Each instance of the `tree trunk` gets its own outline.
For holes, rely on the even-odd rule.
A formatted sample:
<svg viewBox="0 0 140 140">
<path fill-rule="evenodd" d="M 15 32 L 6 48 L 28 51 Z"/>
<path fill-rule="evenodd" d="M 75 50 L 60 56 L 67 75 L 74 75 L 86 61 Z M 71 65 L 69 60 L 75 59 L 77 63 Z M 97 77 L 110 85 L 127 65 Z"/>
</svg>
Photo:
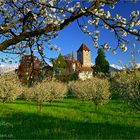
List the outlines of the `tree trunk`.
<svg viewBox="0 0 140 140">
<path fill-rule="evenodd" d="M 95 104 L 95 110 L 98 111 L 99 109 L 99 105 L 97 104 Z"/>
<path fill-rule="evenodd" d="M 43 106 L 41 102 L 39 103 L 38 104 L 38 112 L 42 112 L 42 106 Z"/>
</svg>

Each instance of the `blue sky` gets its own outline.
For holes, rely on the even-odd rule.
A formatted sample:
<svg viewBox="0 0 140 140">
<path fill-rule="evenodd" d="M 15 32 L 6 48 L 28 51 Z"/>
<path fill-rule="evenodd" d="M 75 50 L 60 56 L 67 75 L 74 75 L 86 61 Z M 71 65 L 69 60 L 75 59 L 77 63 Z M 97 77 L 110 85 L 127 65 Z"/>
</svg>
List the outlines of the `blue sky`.
<svg viewBox="0 0 140 140">
<path fill-rule="evenodd" d="M 93 43 L 90 37 L 89 36 L 84 34 L 79 28 L 76 21 L 67 27 L 61 31 L 59 31 L 59 37 L 51 42 L 61 48 L 61 52 L 64 56 L 65 55 L 72 52 L 73 50 L 75 53 L 75 58 L 76 56 L 76 52 L 81 45 L 83 43 L 84 43 L 90 48 L 91 52 L 92 59 L 91 60 L 93 64 L 95 63 L 95 59 L 97 55 L 97 49 L 94 48 Z M 128 51 L 124 53 L 122 53 L 118 48 L 117 53 L 115 56 L 111 51 L 107 51 L 106 53 L 106 57 L 110 64 L 115 64 L 120 66 L 119 61 L 122 61 L 123 64 L 128 64 L 131 59 L 130 51 L 132 50 L 132 46 L 134 42 L 136 45 L 136 51 L 140 49 L 140 42 L 136 42 L 135 37 L 131 36 L 129 36 L 130 43 L 128 46 Z M 125 2 L 127 3 L 122 2 L 116 5 L 115 9 L 109 9 L 112 15 L 119 14 L 126 18 L 130 16 L 130 13 L 134 10 L 140 10 L 140 1 L 136 2 L 138 3 Z M 109 31 L 105 29 L 101 29 L 100 32 L 101 32 L 100 36 L 99 43 L 102 44 L 106 42 L 109 42 L 110 46 L 115 48 L 117 42 L 114 37 L 114 34 Z M 46 56 L 49 57 L 54 58 L 58 56 L 59 54 L 59 53 L 55 51 L 51 51 L 47 50 L 46 52 Z M 140 54 L 136 54 L 136 62 L 139 63 L 140 63 Z M 1 56 L 3 55 L 1 54 L 0 54 Z M 3 56 L 5 56 L 4 54 Z M 9 54 L 8 56 L 10 56 Z"/>
<path fill-rule="evenodd" d="M 63 30 L 59 32 L 59 38 L 53 40 L 53 43 L 57 45 L 59 47 L 61 47 L 61 53 L 64 55 L 72 52 L 72 49 L 75 53 L 75 57 L 76 56 L 76 52 L 82 43 L 84 43 L 90 48 L 91 52 L 92 59 L 92 63 L 94 63 L 97 55 L 97 49 L 94 48 L 91 38 L 83 33 L 81 31 L 78 26 L 76 22 L 74 22 Z M 140 50 L 140 42 L 137 42 L 133 36 L 129 36 L 130 43 L 128 46 L 128 51 L 124 53 L 120 52 L 122 51 L 118 49 L 117 51 L 117 55 L 112 54 L 112 52 L 106 52 L 106 57 L 110 64 L 115 64 L 120 65 L 119 61 L 122 61 L 123 64 L 128 64 L 131 59 L 130 51 L 132 50 L 132 46 L 134 42 L 136 45 L 136 52 L 139 48 Z M 140 1 L 136 3 L 125 2 L 127 3 L 120 2 L 122 3 L 116 5 L 115 9 L 111 10 L 111 12 L 113 15 L 117 13 L 121 15 L 126 18 L 130 16 L 130 13 L 134 10 L 140 10 Z M 117 42 L 114 37 L 114 34 L 109 31 L 105 29 L 100 30 L 101 34 L 100 35 L 100 44 L 102 44 L 107 41 L 108 42 L 109 42 L 111 46 L 115 48 Z M 56 52 L 51 52 L 47 54 L 49 58 L 50 57 L 55 57 L 59 54 Z M 136 54 L 136 62 L 139 63 L 140 63 L 140 54 Z"/>
</svg>

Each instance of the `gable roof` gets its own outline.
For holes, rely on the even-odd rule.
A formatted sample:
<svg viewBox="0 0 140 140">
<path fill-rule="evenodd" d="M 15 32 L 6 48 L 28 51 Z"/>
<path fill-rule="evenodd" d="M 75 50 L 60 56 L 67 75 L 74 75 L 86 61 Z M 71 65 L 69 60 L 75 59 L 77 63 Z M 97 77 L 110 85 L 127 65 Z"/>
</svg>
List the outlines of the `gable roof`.
<svg viewBox="0 0 140 140">
<path fill-rule="evenodd" d="M 81 67 L 77 69 L 80 71 L 93 71 L 93 68 L 91 67 Z"/>
<path fill-rule="evenodd" d="M 86 51 L 90 51 L 90 49 L 85 45 L 87 44 L 82 43 L 81 47 L 77 50 L 77 52 L 85 50 Z"/>
</svg>

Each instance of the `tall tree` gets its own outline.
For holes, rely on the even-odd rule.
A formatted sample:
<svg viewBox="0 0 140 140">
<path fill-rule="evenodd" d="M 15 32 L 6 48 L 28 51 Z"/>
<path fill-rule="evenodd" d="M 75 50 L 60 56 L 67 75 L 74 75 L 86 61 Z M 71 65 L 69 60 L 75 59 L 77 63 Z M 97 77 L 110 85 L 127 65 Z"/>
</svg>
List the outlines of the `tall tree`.
<svg viewBox="0 0 140 140">
<path fill-rule="evenodd" d="M 40 80 L 39 77 L 41 73 L 42 68 L 42 64 L 41 60 L 39 60 L 36 56 L 24 55 L 21 60 L 20 63 L 19 68 L 18 66 L 17 74 L 19 78 L 22 83 L 23 84 L 27 84 L 25 85 L 31 86 L 35 81 L 39 81 Z"/>
<path fill-rule="evenodd" d="M 96 73 L 97 72 L 109 73 L 109 63 L 106 59 L 105 57 L 106 57 L 103 49 L 101 48 L 99 48 L 98 51 L 98 55 L 95 60 L 96 69 Z"/>
<path fill-rule="evenodd" d="M 62 55 L 61 52 L 56 60 L 54 60 L 53 64 L 53 68 L 55 72 L 55 75 L 56 79 L 57 79 L 63 82 L 68 82 L 73 80 L 77 80 L 78 78 L 77 73 L 70 73 L 68 69 L 69 66 L 68 65 L 66 62 L 66 59 Z"/>
<path fill-rule="evenodd" d="M 67 65 L 64 58 L 61 53 L 60 53 L 57 59 L 55 61 L 54 59 L 53 66 L 55 68 L 65 69 L 67 66 Z"/>
</svg>

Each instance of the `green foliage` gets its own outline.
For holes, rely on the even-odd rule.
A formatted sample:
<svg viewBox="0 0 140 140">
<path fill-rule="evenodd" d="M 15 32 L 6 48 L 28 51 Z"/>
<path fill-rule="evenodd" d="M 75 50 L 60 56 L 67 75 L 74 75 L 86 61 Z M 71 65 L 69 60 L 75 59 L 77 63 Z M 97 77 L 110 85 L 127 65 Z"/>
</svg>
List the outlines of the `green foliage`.
<svg viewBox="0 0 140 140">
<path fill-rule="evenodd" d="M 55 78 L 60 81 L 65 82 L 74 81 L 72 80 L 77 80 L 78 78 L 78 74 L 75 72 L 71 73 L 67 71 L 67 64 L 64 58 L 60 53 L 58 57 L 53 63 L 53 68 L 55 72 Z"/>
<path fill-rule="evenodd" d="M 83 100 L 88 100 L 92 101 L 95 104 L 97 111 L 100 104 L 101 105 L 107 102 L 108 102 L 108 101 L 110 97 L 109 86 L 109 82 L 107 80 L 94 77 L 94 78 L 88 80 L 82 81 L 71 82 L 70 84 L 70 88 L 72 91 L 74 95 L 75 96 L 80 99 Z"/>
<path fill-rule="evenodd" d="M 140 72 L 136 70 L 134 71 L 125 71 L 117 73 L 116 74 L 112 79 L 111 82 L 112 87 L 111 89 L 114 94 L 115 92 L 115 95 L 117 95 L 122 98 L 126 100 L 127 102 L 128 100 L 128 103 L 136 109 L 140 111 Z"/>
<path fill-rule="evenodd" d="M 0 139 L 5 139 L 3 140 L 10 139 L 140 139 L 140 132 L 139 134 L 140 126 L 140 113 L 136 112 L 132 110 L 128 107 L 127 103 L 114 100 L 113 102 L 112 100 L 107 104 L 103 106 L 97 113 L 91 102 L 86 101 L 82 102 L 77 99 L 65 99 L 63 100 L 55 101 L 51 103 L 45 103 L 44 105 L 43 112 L 40 114 L 36 112 L 36 103 L 32 102 L 22 101 L 16 101 L 13 103 L 8 103 L 4 104 L 0 103 L 1 110 L 0 113 Z"/>
<path fill-rule="evenodd" d="M 57 80 L 64 82 L 65 82 L 69 83 L 67 82 L 72 81 L 78 80 L 78 74 L 76 72 L 72 73 L 70 73 L 65 70 L 59 75 L 57 75 L 55 76 Z"/>
<path fill-rule="evenodd" d="M 98 53 L 98 55 L 95 60 L 96 70 L 97 73 L 101 72 L 105 73 L 109 73 L 109 63 L 105 58 L 105 54 L 102 48 L 99 48 Z"/>
<path fill-rule="evenodd" d="M 37 81 L 40 82 L 43 80 L 48 79 L 48 80 L 52 80 L 53 76 L 53 68 L 50 66 L 46 66 L 45 63 L 41 70 L 38 76 L 38 77 Z"/>
<path fill-rule="evenodd" d="M 63 54 L 59 54 L 58 58 L 53 62 L 53 65 L 54 69 L 64 69 L 68 66 L 67 65 L 63 56 L 61 55 Z"/>
</svg>

